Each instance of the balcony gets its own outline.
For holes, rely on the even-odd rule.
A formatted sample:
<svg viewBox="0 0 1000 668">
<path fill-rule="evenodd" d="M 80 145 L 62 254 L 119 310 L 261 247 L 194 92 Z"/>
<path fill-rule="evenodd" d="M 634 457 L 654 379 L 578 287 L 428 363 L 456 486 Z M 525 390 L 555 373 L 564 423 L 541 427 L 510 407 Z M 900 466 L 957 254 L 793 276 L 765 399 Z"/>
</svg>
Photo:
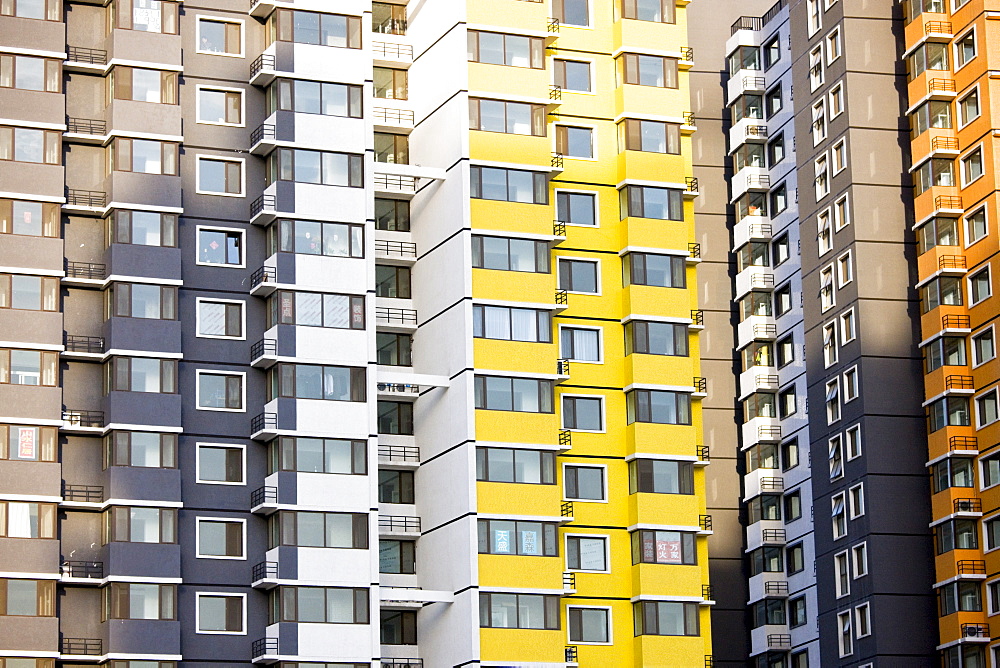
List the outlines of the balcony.
<svg viewBox="0 0 1000 668">
<path fill-rule="evenodd" d="M 951 22 L 943 21 L 927 21 L 924 25 L 924 35 L 928 41 L 936 41 L 947 42 L 951 40 L 954 36 L 953 26 Z"/>
<path fill-rule="evenodd" d="M 408 67 L 413 61 L 413 47 L 407 44 L 373 41 L 371 47 L 374 65 L 379 66 L 397 67 L 401 66 Z"/>
<path fill-rule="evenodd" d="M 694 112 L 687 111 L 682 113 L 682 124 L 680 130 L 682 136 L 690 136 L 697 130 L 696 119 Z"/>
<path fill-rule="evenodd" d="M 258 85 L 265 86 L 274 78 L 276 67 L 276 57 L 272 54 L 263 53 L 251 63 L 249 81 L 253 85 Z"/>
<path fill-rule="evenodd" d="M 65 277 L 63 280 L 63 284 L 82 285 L 96 287 L 102 285 L 107 273 L 107 266 L 102 263 L 98 263 L 71 261 L 67 260 L 65 264 Z"/>
<path fill-rule="evenodd" d="M 276 136 L 276 126 L 273 124 L 262 124 L 255 129 L 251 134 L 250 139 L 251 152 L 255 155 L 265 156 L 277 147 L 278 143 Z"/>
<path fill-rule="evenodd" d="M 279 657 L 279 642 L 278 638 L 272 638 L 268 637 L 255 640 L 252 644 L 252 660 L 256 663 L 274 663 L 278 661 Z"/>
<path fill-rule="evenodd" d="M 108 60 L 108 53 L 106 50 L 74 46 L 70 45 L 67 49 L 67 58 L 63 67 L 68 71 L 85 72 L 93 73 L 98 72 L 103 73 Z"/>
<path fill-rule="evenodd" d="M 65 140 L 77 143 L 98 145 L 102 144 L 107 134 L 107 122 L 102 119 L 92 119 L 73 117 L 67 117 L 67 130 L 64 136 Z"/>
<path fill-rule="evenodd" d="M 97 585 L 101 584 L 100 580 L 104 578 L 104 563 L 101 561 L 63 561 L 60 568 L 61 578 L 63 581 L 72 580 L 76 581 L 79 580 Z"/>
<path fill-rule="evenodd" d="M 277 269 L 273 267 L 263 266 L 254 271 L 250 279 L 250 294 L 256 296 L 265 297 L 271 294 L 277 287 Z"/>
<path fill-rule="evenodd" d="M 63 424 L 61 428 L 64 432 L 85 433 L 102 433 L 105 421 L 104 411 L 76 409 L 63 409 L 62 414 Z"/>
<path fill-rule="evenodd" d="M 963 202 L 962 197 L 958 196 L 944 195 L 939 195 L 934 198 L 934 215 L 949 215 L 958 216 L 964 214 Z"/>
<path fill-rule="evenodd" d="M 251 203 L 250 213 L 251 217 L 251 223 L 265 226 L 271 222 L 276 218 L 278 212 L 277 207 L 277 199 L 275 195 L 271 194 L 262 194 Z"/>
<path fill-rule="evenodd" d="M 414 111 L 406 109 L 399 109 L 383 107 L 376 107 L 372 109 L 372 116 L 375 130 L 409 130 L 413 128 L 415 120 Z"/>
<path fill-rule="evenodd" d="M 945 389 L 947 394 L 972 394 L 975 390 L 975 382 L 973 376 L 957 375 L 949 375 L 945 377 Z"/>
<path fill-rule="evenodd" d="M 377 193 L 393 194 L 412 195 L 416 193 L 418 178 L 415 176 L 396 174 L 380 173 L 376 172 L 374 176 L 374 186 Z"/>
<path fill-rule="evenodd" d="M 263 412 L 254 417 L 251 421 L 251 438 L 255 440 L 269 440 L 277 436 L 278 422 L 278 417 L 277 413 L 271 412 Z"/>
<path fill-rule="evenodd" d="M 768 634 L 766 637 L 767 647 L 770 649 L 791 649 L 791 634 Z"/>
<path fill-rule="evenodd" d="M 953 513 L 971 516 L 981 516 L 983 513 L 982 499 L 978 498 L 959 498 L 953 500 Z"/>
<path fill-rule="evenodd" d="M 403 241 L 375 240 L 375 254 L 378 259 L 386 259 L 394 262 L 398 264 L 412 265 L 417 259 L 417 248 L 415 243 Z"/>
<path fill-rule="evenodd" d="M 712 532 L 713 526 L 712 515 L 704 514 L 699 516 L 699 526 L 703 532 Z"/>
<path fill-rule="evenodd" d="M 769 596 L 789 596 L 789 585 L 787 581 L 783 580 L 773 580 L 764 582 L 764 593 Z"/>
<path fill-rule="evenodd" d="M 985 561 L 981 560 L 959 560 L 956 565 L 958 575 L 981 576 L 986 576 L 987 573 Z"/>
<path fill-rule="evenodd" d="M 972 450 L 978 452 L 978 438 L 974 436 L 962 436 L 956 435 L 951 437 L 948 439 L 949 445 L 949 451 L 961 450 L 966 451 Z"/>
<path fill-rule="evenodd" d="M 692 329 L 704 329 L 704 311 L 701 309 L 693 309 L 690 313 L 692 323 L 691 326 Z"/>
<path fill-rule="evenodd" d="M 685 177 L 685 183 L 686 187 L 684 192 L 684 196 L 689 197 L 696 197 L 700 195 L 699 179 L 695 177 Z"/>
<path fill-rule="evenodd" d="M 412 332 L 416 330 L 418 325 L 417 316 L 417 311 L 413 309 L 408 309 L 376 306 L 376 323 L 379 328 L 385 331 L 391 331 Z"/>
<path fill-rule="evenodd" d="M 251 492 L 250 499 L 250 512 L 255 513 L 270 514 L 277 510 L 278 500 L 278 488 L 274 486 L 262 486 Z"/>
<path fill-rule="evenodd" d="M 731 35 L 735 35 L 740 30 L 750 30 L 755 31 L 763 29 L 763 21 L 761 17 L 741 16 L 737 21 L 732 24 L 731 29 Z"/>
<path fill-rule="evenodd" d="M 105 338 L 97 336 L 87 336 L 64 334 L 64 345 L 65 349 L 61 356 L 66 358 L 81 359 L 89 359 L 98 360 L 102 359 L 105 348 Z"/>
<path fill-rule="evenodd" d="M 387 464 L 392 467 L 414 469 L 418 467 L 420 463 L 420 448 L 415 446 L 391 445 L 384 445 L 380 444 L 378 447 L 378 456 L 379 464 Z"/>
<path fill-rule="evenodd" d="M 379 515 L 378 522 L 380 535 L 392 534 L 419 535 L 421 531 L 421 521 L 419 517 L 412 516 L 390 515 Z"/>
<path fill-rule="evenodd" d="M 927 91 L 929 99 L 944 101 L 949 101 L 954 99 L 957 95 L 957 89 L 955 81 L 951 79 L 936 78 L 927 80 Z"/>
<path fill-rule="evenodd" d="M 277 341 L 273 339 L 263 339 L 258 341 L 251 346 L 250 354 L 251 366 L 264 369 L 269 368 L 277 363 L 278 355 L 278 348 Z"/>
<path fill-rule="evenodd" d="M 991 638 L 990 629 L 988 624 L 969 623 L 963 623 L 961 626 L 961 636 L 966 639 L 976 641 L 989 642 Z"/>
<path fill-rule="evenodd" d="M 266 590 L 276 587 L 279 576 L 279 566 L 277 562 L 267 561 L 258 563 L 253 567 L 251 581 L 253 587 Z"/>
<path fill-rule="evenodd" d="M 80 656 L 99 656 L 103 654 L 103 643 L 102 639 L 96 638 L 74 638 L 64 637 L 60 639 L 60 654 L 67 657 Z"/>
<path fill-rule="evenodd" d="M 64 484 L 62 495 L 65 502 L 81 503 L 100 504 L 105 500 L 104 486 L 91 485 L 74 485 Z"/>
<path fill-rule="evenodd" d="M 955 274 L 965 274 L 967 270 L 967 264 L 966 257 L 961 255 L 943 255 L 938 258 L 938 269 L 944 273 Z"/>
</svg>

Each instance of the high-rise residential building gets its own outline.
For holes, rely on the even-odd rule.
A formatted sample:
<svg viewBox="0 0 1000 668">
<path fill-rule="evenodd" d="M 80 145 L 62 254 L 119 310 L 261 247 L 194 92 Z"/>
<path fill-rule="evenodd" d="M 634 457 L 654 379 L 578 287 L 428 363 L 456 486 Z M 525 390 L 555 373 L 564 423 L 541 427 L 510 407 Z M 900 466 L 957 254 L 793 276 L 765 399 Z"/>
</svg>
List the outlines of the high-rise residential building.
<svg viewBox="0 0 1000 668">
<path fill-rule="evenodd" d="M 700 331 L 692 147 L 686 0 L 531 0 L 326 4 L 315 0 L 231 2 L 4 0 L 0 9 L 0 592 L 0 667 L 107 665 L 113 668 L 174 668 L 178 665 L 385 666 L 703 666 L 711 664 L 710 584 L 702 403 L 709 385 L 699 367 Z"/>
<path fill-rule="evenodd" d="M 920 304 L 920 344 L 924 361 L 924 402 L 928 415 L 927 463 L 931 473 L 932 526 L 935 549 L 935 592 L 939 606 L 939 644 L 943 665 L 968 667 L 998 665 L 1000 652 L 990 644 L 998 631 L 990 616 L 1000 611 L 995 548 L 1000 545 L 997 486 L 997 367 L 995 363 L 993 277 L 997 244 L 997 179 L 994 144 L 1000 122 L 990 103 L 996 92 L 996 3 L 977 0 L 947 2 L 913 1 L 905 3 L 905 45 L 911 163 L 907 165 L 913 176 L 913 220 L 918 244 L 916 264 Z"/>
</svg>

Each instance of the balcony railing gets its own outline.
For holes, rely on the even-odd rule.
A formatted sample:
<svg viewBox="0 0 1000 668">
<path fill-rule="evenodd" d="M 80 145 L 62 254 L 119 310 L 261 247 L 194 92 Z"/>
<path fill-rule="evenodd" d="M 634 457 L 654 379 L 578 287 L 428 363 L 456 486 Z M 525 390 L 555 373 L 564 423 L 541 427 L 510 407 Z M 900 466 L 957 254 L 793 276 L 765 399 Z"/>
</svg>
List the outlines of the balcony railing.
<svg viewBox="0 0 1000 668">
<path fill-rule="evenodd" d="M 62 420 L 78 427 L 104 427 L 104 412 L 95 410 L 69 409 L 62 410 Z"/>
<path fill-rule="evenodd" d="M 764 583 L 764 593 L 774 595 L 787 595 L 789 592 L 789 582 L 782 580 L 772 580 Z"/>
<path fill-rule="evenodd" d="M 255 288 L 260 285 L 266 282 L 274 283 L 277 282 L 277 270 L 273 267 L 263 266 L 254 271 L 251 275 L 251 289 Z"/>
<path fill-rule="evenodd" d="M 937 34 L 953 34 L 952 23 L 950 22 L 934 21 L 929 21 L 924 26 L 926 35 Z"/>
<path fill-rule="evenodd" d="M 936 209 L 963 210 L 963 201 L 961 196 L 937 195 L 934 200 Z"/>
<path fill-rule="evenodd" d="M 705 445 L 696 445 L 696 457 L 699 459 L 697 460 L 706 462 L 710 461 L 710 447 Z"/>
<path fill-rule="evenodd" d="M 380 122 L 384 124 L 403 125 L 412 124 L 415 119 L 413 110 L 407 110 L 377 107 L 372 109 L 372 115 L 375 122 Z"/>
<path fill-rule="evenodd" d="M 950 314 L 942 317 L 942 327 L 945 329 L 971 329 L 971 317 L 968 315 L 960 315 Z"/>
<path fill-rule="evenodd" d="M 374 179 L 376 189 L 412 192 L 416 191 L 417 177 L 403 175 L 376 173 Z"/>
<path fill-rule="evenodd" d="M 765 324 L 755 324 L 753 327 L 753 333 L 755 338 L 772 338 L 776 336 L 776 324 L 763 323 Z"/>
<path fill-rule="evenodd" d="M 701 257 L 701 243 L 689 243 L 688 245 L 689 257 L 697 259 Z"/>
<path fill-rule="evenodd" d="M 557 289 L 554 294 L 554 299 L 556 304 L 561 305 L 568 305 L 568 291 L 564 290 Z"/>
<path fill-rule="evenodd" d="M 103 654 L 103 643 L 102 639 L 96 638 L 74 638 L 64 637 L 60 639 L 60 653 L 68 655 L 77 655 L 98 656 Z"/>
<path fill-rule="evenodd" d="M 963 623 L 960 628 L 961 630 L 961 636 L 965 638 L 979 638 L 989 640 L 991 636 L 988 624 L 970 623 Z"/>
<path fill-rule="evenodd" d="M 712 529 L 713 526 L 712 517 L 713 516 L 705 514 L 706 515 L 699 515 L 699 527 L 703 530 L 707 531 Z"/>
<path fill-rule="evenodd" d="M 766 638 L 768 648 L 775 649 L 791 649 L 791 638 L 790 634 L 768 634 Z"/>
<path fill-rule="evenodd" d="M 276 655 L 279 650 L 279 643 L 278 638 L 260 638 L 252 642 L 252 658 L 256 659 L 262 656 L 269 655 Z"/>
<path fill-rule="evenodd" d="M 751 287 L 756 288 L 773 288 L 775 283 L 775 278 L 773 274 L 761 273 L 751 274 L 750 280 Z"/>
<path fill-rule="evenodd" d="M 766 440 L 780 440 L 782 432 L 780 426 L 776 425 L 762 425 L 758 427 L 758 438 Z"/>
<path fill-rule="evenodd" d="M 107 199 L 107 194 L 102 191 L 96 191 L 76 189 L 67 189 L 67 204 L 73 206 L 96 207 L 101 207 L 105 206 Z"/>
<path fill-rule="evenodd" d="M 67 131 L 71 133 L 93 135 L 105 135 L 107 128 L 107 123 L 103 120 L 69 117 L 67 120 Z"/>
<path fill-rule="evenodd" d="M 421 518 L 412 516 L 386 515 L 379 515 L 379 529 L 387 531 L 398 532 L 410 532 L 419 533 L 421 530 Z"/>
<path fill-rule="evenodd" d="M 957 572 L 961 575 L 986 575 L 986 565 L 984 560 L 959 560 L 957 563 Z"/>
<path fill-rule="evenodd" d="M 746 89 L 763 90 L 766 84 L 765 78 L 761 76 L 745 76 L 742 81 L 743 88 Z"/>
<path fill-rule="evenodd" d="M 957 92 L 955 80 L 951 79 L 943 79 L 937 78 L 928 80 L 928 92 L 932 94 L 936 92 L 953 93 Z"/>
<path fill-rule="evenodd" d="M 975 436 L 951 436 L 949 439 L 949 450 L 978 450 L 978 438 Z"/>
<path fill-rule="evenodd" d="M 784 543 L 786 540 L 786 529 L 764 529 L 762 532 L 762 540 L 766 543 Z"/>
<path fill-rule="evenodd" d="M 278 488 L 273 486 L 263 486 L 256 489 L 251 492 L 250 503 L 251 508 L 267 504 L 275 504 L 278 500 Z"/>
<path fill-rule="evenodd" d="M 547 20 L 547 31 L 550 33 L 560 33 L 560 20 L 557 18 L 549 17 Z"/>
<path fill-rule="evenodd" d="M 685 61 L 694 61 L 694 49 L 691 47 L 680 47 L 681 59 Z"/>
<path fill-rule="evenodd" d="M 760 489 L 763 491 L 781 491 L 784 489 L 783 484 L 783 478 L 779 477 L 764 477 L 760 479 Z"/>
<path fill-rule="evenodd" d="M 274 139 L 276 135 L 276 126 L 273 124 L 262 124 L 255 129 L 251 134 L 251 146 L 261 142 L 266 138 L 270 139 Z"/>
<path fill-rule="evenodd" d="M 413 56 L 413 47 L 410 45 L 380 42 L 371 42 L 372 51 L 375 56 L 404 60 L 412 60 Z"/>
<path fill-rule="evenodd" d="M 255 565 L 252 570 L 252 581 L 255 581 L 267 579 L 278 579 L 278 562 L 266 561 Z"/>
<path fill-rule="evenodd" d="M 556 362 L 556 375 L 566 376 L 570 375 L 570 359 L 558 359 Z"/>
<path fill-rule="evenodd" d="M 957 138 L 953 137 L 936 136 L 931 139 L 931 146 L 932 150 L 948 150 L 955 151 L 959 150 L 959 143 Z"/>
<path fill-rule="evenodd" d="M 746 138 L 767 138 L 768 134 L 767 126 L 761 125 L 751 125 L 746 127 Z"/>
<path fill-rule="evenodd" d="M 731 31 L 733 35 L 740 30 L 761 30 L 763 26 L 763 21 L 761 17 L 742 16 L 732 24 Z"/>
<path fill-rule="evenodd" d="M 378 445 L 378 456 L 392 462 L 420 463 L 420 451 L 419 447 L 413 446 L 389 445 Z"/>
<path fill-rule="evenodd" d="M 690 313 L 692 324 L 702 326 L 704 325 L 704 311 L 701 309 L 692 309 Z"/>
<path fill-rule="evenodd" d="M 276 66 L 275 56 L 272 54 L 262 54 L 257 58 L 255 59 L 251 65 L 250 74 L 251 79 L 264 70 L 275 70 Z"/>
<path fill-rule="evenodd" d="M 567 663 L 574 663 L 578 662 L 578 651 L 577 646 L 566 645 L 565 648 L 565 654 L 564 658 Z"/>
<path fill-rule="evenodd" d="M 568 448 L 572 447 L 572 432 L 565 429 L 559 430 L 558 439 L 558 443 L 561 447 Z"/>
<path fill-rule="evenodd" d="M 763 26 L 765 26 L 779 14 L 786 6 L 788 0 L 778 0 L 762 17 Z"/>
<path fill-rule="evenodd" d="M 376 307 L 376 319 L 377 323 L 390 324 L 417 325 L 417 311 L 412 309 L 407 309 L 387 307 Z"/>
<path fill-rule="evenodd" d="M 404 18 L 388 18 L 380 23 L 372 26 L 372 32 L 382 34 L 405 35 L 407 27 L 407 20 Z"/>
<path fill-rule="evenodd" d="M 945 388 L 949 390 L 975 390 L 975 385 L 973 376 L 958 375 L 948 375 L 945 379 Z"/>
<path fill-rule="evenodd" d="M 264 412 L 254 417 L 251 421 L 251 433 L 256 433 L 268 429 L 273 429 L 277 428 L 277 414 L 273 412 Z"/>
<path fill-rule="evenodd" d="M 704 655 L 704 668 L 714 668 L 714 655 Z"/>
<path fill-rule="evenodd" d="M 106 50 L 74 46 L 69 46 L 67 51 L 68 55 L 67 61 L 89 64 L 102 65 L 106 64 L 108 54 Z"/>
<path fill-rule="evenodd" d="M 417 258 L 417 253 L 416 244 L 411 242 L 380 240 L 375 240 L 375 250 L 377 254 L 390 257 L 411 258 Z"/>
<path fill-rule="evenodd" d="M 563 589 L 576 589 L 576 572 L 563 572 Z"/>
<path fill-rule="evenodd" d="M 566 225 L 565 221 L 555 220 L 553 222 L 553 236 L 560 237 L 566 237 Z"/>
<path fill-rule="evenodd" d="M 983 511 L 982 500 L 979 498 L 959 498 L 953 500 L 953 513 L 982 513 Z"/>
<path fill-rule="evenodd" d="M 692 383 L 696 393 L 707 393 L 708 385 L 708 379 L 704 377 L 692 377 Z"/>
<path fill-rule="evenodd" d="M 562 502 L 560 511 L 562 517 L 574 517 L 574 503 L 571 501 Z"/>
<path fill-rule="evenodd" d="M 943 270 L 948 269 L 967 269 L 967 264 L 966 257 L 961 255 L 945 255 L 939 257 L 939 269 Z"/>
<path fill-rule="evenodd" d="M 411 667 L 409 668 L 423 668 L 424 664 L 422 658 L 381 658 L 380 662 L 381 668 Z M 526 0 L 532 2 L 542 0 Z"/>
<path fill-rule="evenodd" d="M 562 87 L 557 85 L 550 85 L 549 94 L 549 98 L 552 100 L 562 100 Z"/>
<path fill-rule="evenodd" d="M 552 153 L 551 156 L 550 165 L 551 167 L 560 169 L 564 168 L 564 155 L 560 153 Z"/>
<path fill-rule="evenodd" d="M 689 192 L 695 193 L 699 192 L 699 182 L 698 178 L 694 177 L 685 177 L 686 191 Z"/>
<path fill-rule="evenodd" d="M 104 337 L 92 336 L 71 335 L 66 334 L 64 338 L 65 346 L 66 350 L 70 352 L 95 353 L 103 353 L 105 342 Z"/>
<path fill-rule="evenodd" d="M 92 579 L 100 579 L 104 577 L 104 563 L 101 561 L 63 561 L 61 565 L 61 573 L 64 577 Z"/>
<path fill-rule="evenodd" d="M 263 339 L 258 341 L 251 346 L 250 357 L 251 361 L 259 359 L 265 356 L 275 356 L 277 353 L 277 341 L 273 339 Z"/>
<path fill-rule="evenodd" d="M 683 124 L 689 126 L 695 126 L 696 122 L 696 117 L 694 112 L 686 111 L 688 112 L 683 112 L 682 116 L 683 120 Z"/>
<path fill-rule="evenodd" d="M 710 584 L 702 584 L 702 598 L 708 601 L 714 600 L 714 595 L 713 586 Z"/>
<path fill-rule="evenodd" d="M 66 277 L 90 279 L 103 279 L 106 274 L 106 265 L 102 263 L 96 263 L 72 261 L 67 260 L 65 264 Z"/>
<path fill-rule="evenodd" d="M 103 486 L 89 485 L 68 485 L 64 484 L 62 498 L 67 501 L 97 503 L 102 503 L 105 497 Z"/>
<path fill-rule="evenodd" d="M 263 194 L 254 200 L 251 205 L 251 217 L 255 216 L 264 212 L 265 211 L 274 211 L 276 208 L 276 196 L 269 194 Z"/>
</svg>

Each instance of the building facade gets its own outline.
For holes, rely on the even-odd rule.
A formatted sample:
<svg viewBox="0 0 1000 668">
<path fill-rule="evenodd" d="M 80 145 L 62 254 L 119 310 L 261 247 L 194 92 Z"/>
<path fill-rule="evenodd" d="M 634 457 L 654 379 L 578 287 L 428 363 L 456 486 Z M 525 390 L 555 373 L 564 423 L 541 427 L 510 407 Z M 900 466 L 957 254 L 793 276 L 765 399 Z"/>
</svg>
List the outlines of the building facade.
<svg viewBox="0 0 1000 668">
<path fill-rule="evenodd" d="M 700 432 L 707 382 L 700 369 L 696 239 L 688 72 L 693 65 L 684 0 L 655 3 L 479 1 L 411 3 L 229 2 L 12 0 L 0 10 L 0 434 L 0 666 L 11 668 L 106 664 L 116 668 L 174 668 L 178 665 L 433 666 L 706 665 L 712 655 L 705 468 L 710 458 Z"/>
</svg>

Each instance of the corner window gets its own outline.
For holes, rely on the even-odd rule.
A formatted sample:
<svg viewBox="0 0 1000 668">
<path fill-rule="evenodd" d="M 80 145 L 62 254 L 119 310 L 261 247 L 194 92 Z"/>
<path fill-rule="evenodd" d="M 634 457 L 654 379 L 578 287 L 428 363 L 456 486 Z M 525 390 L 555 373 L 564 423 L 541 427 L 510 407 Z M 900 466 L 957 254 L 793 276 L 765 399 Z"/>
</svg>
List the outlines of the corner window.
<svg viewBox="0 0 1000 668">
<path fill-rule="evenodd" d="M 0 537 L 13 538 L 42 539 L 51 539 L 56 537 L 56 504 L 46 503 L 0 501 Z"/>
<path fill-rule="evenodd" d="M 546 136 L 546 116 L 545 107 L 541 105 L 474 98 L 470 98 L 470 128 L 474 130 L 533 136 Z"/>
<path fill-rule="evenodd" d="M 243 56 L 242 22 L 223 21 L 199 16 L 197 20 L 197 52 L 216 55 Z"/>
<path fill-rule="evenodd" d="M 13 616 L 48 617 L 55 617 L 55 581 L 49 580 L 6 579 L 0 579 L 0 615 Z"/>
<path fill-rule="evenodd" d="M 59 236 L 60 213 L 58 204 L 25 201 L 0 198 L 0 234 L 11 234 L 18 235 L 55 238 Z"/>
<path fill-rule="evenodd" d="M 228 520 L 198 517 L 196 521 L 197 547 L 197 557 L 202 558 L 227 559 L 246 559 L 245 520 Z"/>
<path fill-rule="evenodd" d="M 282 9 L 278 9 L 267 18 L 265 43 L 269 44 L 275 40 L 305 44 L 360 49 L 362 45 L 360 17 Z"/>
<path fill-rule="evenodd" d="M 116 138 L 114 142 L 111 157 L 114 171 L 118 171 L 138 173 L 176 176 L 178 172 L 178 159 L 179 145 L 175 143 L 136 139 Z"/>
<path fill-rule="evenodd" d="M 667 602 L 659 601 L 643 601 L 633 604 L 636 636 L 643 635 L 684 636 L 696 636 L 700 635 L 699 626 L 699 605 L 695 603 Z"/>
<path fill-rule="evenodd" d="M 355 118 L 362 118 L 362 86 L 302 80 L 279 79 L 266 89 L 268 111 L 273 112 L 279 110 L 303 113 Z M 385 70 L 385 68 L 375 68 L 375 70 Z"/>
<path fill-rule="evenodd" d="M 117 391 L 173 394 L 177 392 L 177 361 L 140 357 L 125 357 L 115 356 L 105 365 L 106 381 L 105 385 L 108 391 Z"/>
<path fill-rule="evenodd" d="M 196 477 L 198 483 L 241 485 L 245 484 L 245 448 L 241 446 L 233 446 L 210 444 L 197 444 L 197 468 Z"/>
<path fill-rule="evenodd" d="M 268 517 L 268 545 L 271 550 L 280 546 L 349 549 L 369 549 L 369 515 L 365 513 L 335 513 L 292 511 L 280 511 Z"/>
<path fill-rule="evenodd" d="M 280 290 L 273 294 L 268 300 L 267 326 L 271 327 L 280 324 L 303 326 L 348 329 L 364 329 L 365 324 L 364 311 L 364 297 L 357 296 Z"/>
<path fill-rule="evenodd" d="M 684 324 L 652 322 L 631 321 L 625 324 L 626 338 L 626 354 L 645 354 L 679 356 L 688 356 L 689 352 L 688 342 L 689 332 L 689 326 Z"/>
<path fill-rule="evenodd" d="M 134 283 L 114 283 L 106 294 L 109 305 L 109 316 L 148 319 L 172 320 L 176 319 L 177 287 Z"/>
<path fill-rule="evenodd" d="M 691 424 L 691 395 L 687 393 L 670 391 L 648 390 L 633 390 L 626 393 L 628 424 L 638 422 L 687 425 Z"/>
<path fill-rule="evenodd" d="M 0 15 L 40 20 L 63 21 L 62 4 L 60 0 L 14 0 L 1 6 Z M 17 668 L 27 668 L 27 666 Z"/>
<path fill-rule="evenodd" d="M 148 468 L 176 468 L 177 434 L 131 431 L 116 431 L 105 437 L 105 469 L 109 466 L 124 466 Z"/>
<path fill-rule="evenodd" d="M 676 123 L 630 119 L 626 119 L 623 123 L 619 123 L 619 130 L 624 139 L 623 144 L 627 150 L 673 154 L 680 154 L 680 125 Z"/>
<path fill-rule="evenodd" d="M 686 287 L 686 261 L 684 257 L 675 255 L 663 255 L 647 253 L 628 253 L 624 258 L 624 271 L 626 284 L 660 287 L 682 288 Z"/>
<path fill-rule="evenodd" d="M 166 509 L 143 507 L 129 507 L 115 506 L 104 513 L 104 542 L 156 543 L 169 544 L 176 543 L 176 531 L 177 511 L 173 509 Z"/>
<path fill-rule="evenodd" d="M 623 0 L 622 11 L 622 18 L 665 23 L 676 23 L 674 0 Z"/>
<path fill-rule="evenodd" d="M 266 183 L 271 184 L 278 180 L 309 184 L 361 188 L 364 180 L 363 156 L 344 153 L 285 148 L 281 148 L 270 154 L 266 164 Z M 232 183 L 232 175 L 228 171 L 225 175 L 227 184 Z M 220 183 L 218 173 L 214 178 Z"/>
<path fill-rule="evenodd" d="M 178 2 L 154 0 L 117 0 L 113 5 L 113 11 L 115 18 L 115 27 L 122 29 L 165 34 L 177 34 L 179 6 Z"/>
<path fill-rule="evenodd" d="M 109 243 L 114 243 L 166 247 L 177 247 L 177 214 L 165 214 L 143 211 L 116 210 L 112 217 L 108 218 L 108 235 Z"/>
<path fill-rule="evenodd" d="M 271 369 L 267 378 L 267 396 L 273 400 L 278 397 L 335 401 L 364 402 L 366 395 L 366 368 L 281 363 Z"/>
<path fill-rule="evenodd" d="M 534 240 L 474 235 L 472 239 L 472 267 L 477 268 L 510 271 L 518 271 L 544 273 L 550 273 L 550 255 L 548 243 Z"/>
<path fill-rule="evenodd" d="M 970 426 L 970 420 L 969 399 L 964 397 L 945 397 L 932 403 L 927 407 L 929 420 L 929 431 L 933 432 L 948 426 Z"/>
<path fill-rule="evenodd" d="M 205 634 L 246 635 L 246 594 L 220 594 L 196 592 L 196 633 Z"/>
<path fill-rule="evenodd" d="M 621 213 L 621 218 L 633 217 L 680 221 L 684 220 L 683 201 L 682 191 L 678 189 L 628 185 L 619 190 Z"/>
</svg>

